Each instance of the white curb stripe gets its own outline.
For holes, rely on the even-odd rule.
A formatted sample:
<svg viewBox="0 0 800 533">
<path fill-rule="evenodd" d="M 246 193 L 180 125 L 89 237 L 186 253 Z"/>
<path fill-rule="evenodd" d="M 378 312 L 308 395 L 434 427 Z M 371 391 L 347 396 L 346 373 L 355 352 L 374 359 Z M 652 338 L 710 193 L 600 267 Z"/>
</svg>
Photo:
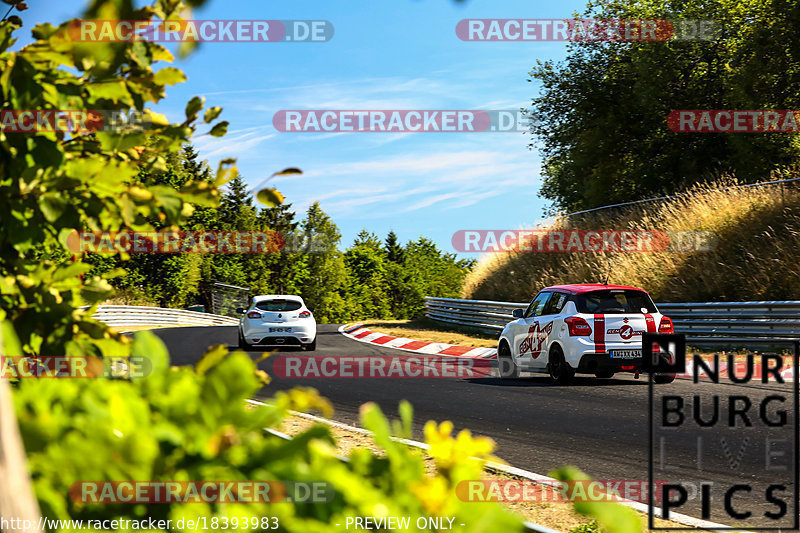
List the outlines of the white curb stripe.
<svg viewBox="0 0 800 533">
<path fill-rule="evenodd" d="M 385 337 L 392 337 L 394 336 L 372 331 L 358 324 L 346 324 L 341 326 L 338 330 L 341 334 L 356 341 L 369 343 L 389 348 L 427 355 L 437 355 L 441 354 L 445 356 L 476 358 L 492 358 L 496 356 L 496 349 L 484 347 L 476 347 L 460 354 L 442 354 L 442 352 L 451 348 L 465 348 L 461 346 L 444 343 L 428 342 L 399 337 L 394 338 L 384 343 L 375 343 L 372 341 Z M 403 346 L 411 343 L 425 343 L 417 348 L 404 348 Z M 368 332 L 368 334 L 358 337 L 360 335 Z"/>
</svg>

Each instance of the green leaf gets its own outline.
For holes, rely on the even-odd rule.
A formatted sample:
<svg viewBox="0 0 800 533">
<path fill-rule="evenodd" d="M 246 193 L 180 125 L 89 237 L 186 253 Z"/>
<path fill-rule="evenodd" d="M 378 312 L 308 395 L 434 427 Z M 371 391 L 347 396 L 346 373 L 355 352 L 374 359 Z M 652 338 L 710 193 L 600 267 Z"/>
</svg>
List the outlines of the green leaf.
<svg viewBox="0 0 800 533">
<path fill-rule="evenodd" d="M 23 355 L 22 346 L 11 322 L 5 320 L 0 323 L 0 337 L 2 341 L 2 345 L 0 345 L 0 355 L 10 357 L 15 357 Z"/>
<path fill-rule="evenodd" d="M 150 331 L 138 331 L 134 336 L 134 341 L 131 352 L 131 356 L 139 357 L 148 362 L 148 376 L 144 377 L 159 379 L 169 369 L 169 356 L 163 341 Z"/>
<path fill-rule="evenodd" d="M 43 24 L 38 24 L 33 28 L 31 32 L 33 37 L 38 40 L 45 40 L 49 38 L 56 30 L 56 29 L 52 24 L 48 23 L 41 23 Z"/>
<path fill-rule="evenodd" d="M 162 61 L 171 62 L 175 59 L 171 52 L 164 47 L 158 44 L 154 43 L 149 43 L 149 47 L 152 54 L 153 61 Z"/>
<path fill-rule="evenodd" d="M 199 46 L 199 42 L 195 41 L 183 41 L 180 45 L 178 49 L 178 56 L 181 58 L 186 58 Z"/>
<path fill-rule="evenodd" d="M 224 136 L 227 132 L 227 128 L 230 122 L 226 121 L 223 121 L 216 124 L 210 131 L 209 134 L 215 137 L 219 137 Z"/>
<path fill-rule="evenodd" d="M 275 176 L 292 175 L 298 175 L 303 173 L 300 169 L 292 167 L 283 170 L 274 174 Z"/>
<path fill-rule="evenodd" d="M 195 370 L 198 374 L 202 375 L 212 368 L 218 365 L 228 354 L 228 348 L 224 345 L 220 344 L 209 349 L 195 365 Z"/>
<path fill-rule="evenodd" d="M 126 85 L 123 81 L 116 81 L 114 82 L 106 82 L 91 84 L 87 85 L 87 89 L 91 97 L 90 102 L 92 103 L 97 100 L 104 99 L 109 100 L 131 106 L 135 105 Z"/>
<path fill-rule="evenodd" d="M 180 197 L 177 191 L 171 188 L 163 186 L 156 186 L 149 189 L 155 196 L 161 206 L 162 206 L 168 221 L 171 223 L 177 222 L 179 220 L 183 206 L 183 201 Z"/>
<path fill-rule="evenodd" d="M 210 123 L 218 117 L 222 111 L 222 108 L 218 106 L 210 107 L 206 112 L 204 116 L 204 120 L 206 123 Z"/>
<path fill-rule="evenodd" d="M 406 400 L 402 400 L 399 405 L 398 410 L 401 421 L 401 430 L 397 435 L 403 438 L 410 439 L 412 438 L 413 410 L 412 404 Z"/>
<path fill-rule="evenodd" d="M 68 204 L 68 199 L 61 195 L 51 194 L 42 195 L 39 205 L 46 219 L 50 222 L 56 221 L 63 213 Z"/>
<path fill-rule="evenodd" d="M 183 185 L 180 190 L 181 195 L 186 202 L 205 207 L 216 207 L 219 203 L 219 193 L 215 186 L 205 181 L 190 181 Z"/>
<path fill-rule="evenodd" d="M 57 282 L 70 279 L 89 272 L 92 268 L 92 265 L 79 262 L 68 264 L 68 266 L 59 268 L 53 273 L 52 281 Z"/>
<path fill-rule="evenodd" d="M 195 96 L 188 102 L 186 106 L 185 113 L 187 120 L 191 121 L 197 118 L 197 113 L 204 107 L 205 98 L 197 96 Z"/>
<path fill-rule="evenodd" d="M 366 429 L 372 432 L 376 443 L 381 444 L 390 441 L 391 434 L 389 424 L 378 405 L 372 402 L 368 402 L 360 407 L 360 417 L 362 426 Z"/>
<path fill-rule="evenodd" d="M 187 77 L 181 70 L 173 67 L 166 67 L 157 72 L 154 76 L 154 82 L 160 85 L 174 85 L 181 82 L 186 81 Z"/>
<path fill-rule="evenodd" d="M 214 184 L 217 188 L 221 186 L 233 179 L 238 175 L 238 169 L 234 164 L 237 160 L 232 158 L 228 158 L 223 160 L 219 163 Z"/>
<path fill-rule="evenodd" d="M 271 188 L 266 188 L 268 189 L 263 189 L 257 193 L 257 197 L 258 201 L 262 203 L 268 207 L 274 207 L 283 203 L 284 199 L 283 195 L 275 189 Z"/>
<path fill-rule="evenodd" d="M 577 513 L 591 516 L 597 519 L 601 526 L 602 530 L 608 533 L 638 533 L 641 529 L 642 524 L 640 518 L 633 510 L 618 503 L 606 501 L 578 501 L 573 502 L 574 508 Z M 565 482 L 575 481 L 584 482 L 592 479 L 576 467 L 565 466 L 548 473 L 552 477 Z"/>
</svg>

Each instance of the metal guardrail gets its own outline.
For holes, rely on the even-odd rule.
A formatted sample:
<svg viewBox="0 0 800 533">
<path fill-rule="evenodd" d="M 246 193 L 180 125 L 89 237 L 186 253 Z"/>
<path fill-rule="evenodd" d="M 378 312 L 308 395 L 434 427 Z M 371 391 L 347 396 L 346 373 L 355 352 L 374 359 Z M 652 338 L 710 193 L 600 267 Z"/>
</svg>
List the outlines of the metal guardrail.
<svg viewBox="0 0 800 533">
<path fill-rule="evenodd" d="M 240 307 L 245 308 L 249 307 L 249 302 L 250 288 L 237 286 L 214 281 L 211 285 L 211 312 L 220 315 L 231 317 L 238 319 L 239 314 L 235 310 Z"/>
<path fill-rule="evenodd" d="M 763 343 L 793 341 L 800 337 L 800 301 L 760 301 L 752 302 L 674 303 L 657 304 L 659 311 L 673 319 L 676 333 L 685 334 L 690 341 L 707 343 L 730 342 L 732 338 L 738 341 Z M 429 318 L 442 322 L 471 327 L 498 334 L 512 318 L 511 314 L 514 308 L 527 308 L 528 302 L 506 302 L 425 297 L 425 315 Z"/>
<path fill-rule="evenodd" d="M 238 319 L 231 317 L 199 312 L 178 309 L 138 306 L 103 305 L 98 307 L 93 318 L 114 327 L 137 326 L 157 326 L 180 325 L 209 326 L 234 325 L 238 324 Z"/>
</svg>

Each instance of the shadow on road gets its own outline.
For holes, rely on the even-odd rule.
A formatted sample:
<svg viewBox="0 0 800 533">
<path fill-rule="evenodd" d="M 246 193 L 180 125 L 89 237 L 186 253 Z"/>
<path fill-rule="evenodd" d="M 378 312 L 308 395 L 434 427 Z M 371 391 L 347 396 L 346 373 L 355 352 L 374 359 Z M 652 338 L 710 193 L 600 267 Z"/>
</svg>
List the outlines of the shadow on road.
<svg viewBox="0 0 800 533">
<path fill-rule="evenodd" d="M 494 377 L 467 379 L 465 381 L 481 385 L 505 387 L 548 387 L 559 388 L 582 387 L 626 386 L 647 386 L 648 382 L 646 378 L 638 380 L 614 379 L 601 379 L 589 376 L 576 376 L 570 385 L 556 385 L 551 383 L 549 377 L 545 375 L 513 379 Z"/>
</svg>

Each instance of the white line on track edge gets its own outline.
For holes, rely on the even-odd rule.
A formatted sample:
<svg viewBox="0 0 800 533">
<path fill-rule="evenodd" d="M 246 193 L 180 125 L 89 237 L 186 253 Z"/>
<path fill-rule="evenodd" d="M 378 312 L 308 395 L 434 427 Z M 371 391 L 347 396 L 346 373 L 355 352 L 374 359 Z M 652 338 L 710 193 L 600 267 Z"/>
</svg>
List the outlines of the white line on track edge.
<svg viewBox="0 0 800 533">
<path fill-rule="evenodd" d="M 487 469 L 520 477 L 544 484 L 551 485 L 559 480 L 509 465 L 486 460 L 484 464 Z M 706 530 L 717 531 L 713 528 L 723 528 L 719 531 L 730 531 L 730 526 L 700 519 L 683 514 L 672 512 L 670 516 L 670 520 L 681 524 Z M 298 412 L 289 410 L 291 415 L 322 423 L 364 435 L 371 435 L 372 431 L 310 414 Z M 641 502 L 620 498 L 616 502 L 641 512 L 648 513 L 648 506 Z M 421 449 L 428 450 L 430 446 L 422 442 L 402 438 L 390 437 L 397 442 Z M 245 402 L 257 405 L 268 405 L 261 401 L 249 399 Z M 662 509 L 655 507 L 653 512 L 657 513 Z"/>
</svg>

